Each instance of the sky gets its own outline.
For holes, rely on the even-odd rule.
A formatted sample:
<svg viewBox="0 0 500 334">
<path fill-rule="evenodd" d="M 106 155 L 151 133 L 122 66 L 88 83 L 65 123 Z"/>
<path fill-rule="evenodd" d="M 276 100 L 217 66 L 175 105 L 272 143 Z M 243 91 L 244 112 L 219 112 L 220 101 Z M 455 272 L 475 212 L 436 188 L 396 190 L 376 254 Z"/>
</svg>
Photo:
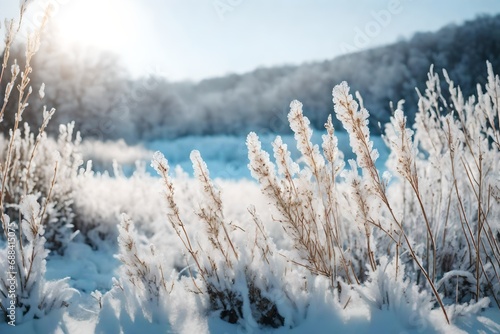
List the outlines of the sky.
<svg viewBox="0 0 500 334">
<path fill-rule="evenodd" d="M 123 64 L 135 77 L 155 74 L 165 76 L 173 81 L 184 80 L 197 80 L 234 73 L 244 73 L 256 68 L 325 60 L 346 53 L 386 44 L 411 37 L 415 32 L 435 31 L 448 24 L 459 24 L 480 14 L 500 14 L 500 1 L 495 0 L 259 0 L 34 0 L 25 18 L 27 26 L 40 20 L 43 4 L 52 3 L 54 7 L 52 21 L 60 28 L 62 46 L 77 43 L 120 54 Z M 14 17 L 20 0 L 1 0 L 0 15 L 6 17 Z"/>
</svg>

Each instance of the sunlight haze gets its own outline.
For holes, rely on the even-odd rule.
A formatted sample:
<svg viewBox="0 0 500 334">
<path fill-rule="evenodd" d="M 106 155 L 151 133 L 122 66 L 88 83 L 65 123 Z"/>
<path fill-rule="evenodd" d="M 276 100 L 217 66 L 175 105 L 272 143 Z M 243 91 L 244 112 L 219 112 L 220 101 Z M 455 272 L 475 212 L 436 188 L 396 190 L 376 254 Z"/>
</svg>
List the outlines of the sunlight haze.
<svg viewBox="0 0 500 334">
<path fill-rule="evenodd" d="M 63 33 L 64 43 L 75 43 L 86 44 L 119 54 L 124 64 L 134 76 L 147 76 L 152 73 L 165 76 L 171 80 L 196 80 L 233 73 L 247 72 L 259 67 L 292 64 L 329 59 L 347 52 L 357 51 L 411 37 L 415 32 L 436 30 L 448 24 L 458 24 L 482 14 L 494 14 L 500 12 L 500 2 L 494 0 L 472 1 L 461 0 L 431 1 L 394 0 L 382 1 L 347 1 L 343 0 L 327 1 L 278 0 L 274 1 L 260 0 L 171 0 L 167 1 L 153 0 L 140 1 L 136 0 L 34 0 L 28 20 L 41 11 L 43 4 L 51 3 L 57 6 L 54 20 Z M 19 1 L 11 1 L 1 12 L 14 16 Z"/>
</svg>

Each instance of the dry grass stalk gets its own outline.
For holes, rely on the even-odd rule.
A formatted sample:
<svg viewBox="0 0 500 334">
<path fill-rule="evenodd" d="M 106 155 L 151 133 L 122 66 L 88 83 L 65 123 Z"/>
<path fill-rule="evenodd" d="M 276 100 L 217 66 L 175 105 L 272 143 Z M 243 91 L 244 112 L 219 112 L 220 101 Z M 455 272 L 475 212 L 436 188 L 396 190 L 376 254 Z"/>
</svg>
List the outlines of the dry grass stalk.
<svg viewBox="0 0 500 334">
<path fill-rule="evenodd" d="M 375 161 L 378 157 L 378 152 L 373 149 L 373 144 L 370 140 L 367 120 L 369 115 L 367 110 L 363 107 L 358 111 L 358 104 L 349 93 L 349 86 L 344 82 L 334 87 L 333 92 L 336 116 L 341 122 L 349 134 L 351 147 L 356 155 L 358 164 L 367 179 L 368 186 L 365 190 L 377 196 L 385 206 L 397 227 L 398 227 L 397 233 L 404 240 L 411 257 L 424 276 L 436 299 L 439 304 L 447 322 L 450 323 L 447 313 L 441 298 L 436 288 L 434 281 L 422 264 L 417 255 L 400 220 L 396 216 L 389 200 L 386 194 L 386 188 L 375 165 Z M 394 241 L 395 239 L 390 230 L 388 236 Z M 411 161 L 404 161 L 404 165 L 412 165 Z M 379 229 L 384 233 L 389 232 L 385 229 Z M 382 225 L 374 225 L 377 227 Z"/>
<path fill-rule="evenodd" d="M 204 234 L 210 242 L 208 248 L 191 241 L 188 231 L 180 215 L 179 208 L 174 197 L 175 191 L 173 181 L 169 174 L 169 167 L 168 162 L 161 153 L 156 153 L 152 165 L 160 175 L 164 186 L 163 190 L 167 205 L 167 216 L 174 230 L 196 265 L 198 276 L 204 284 L 203 288 L 196 283 L 194 273 L 190 272 L 194 284 L 199 293 L 207 293 L 212 310 L 221 310 L 221 318 L 231 323 L 235 323 L 243 317 L 243 306 L 245 298 L 241 294 L 233 285 L 236 280 L 244 279 L 247 285 L 249 295 L 247 300 L 252 305 L 251 309 L 262 311 L 257 314 L 252 314 L 259 324 L 275 327 L 283 326 L 284 318 L 280 315 L 274 303 L 262 294 L 261 288 L 255 283 L 257 277 L 247 267 L 241 272 L 240 256 L 231 236 L 231 224 L 227 223 L 224 215 L 220 191 L 215 186 L 210 178 L 207 166 L 197 151 L 192 151 L 191 158 L 195 175 L 201 188 L 202 199 L 196 211 L 197 216 L 203 221 L 205 228 Z M 257 232 L 254 246 L 260 253 L 259 257 L 265 258 L 271 253 L 265 237 L 263 241 Z M 256 215 L 253 215 L 255 224 L 261 235 L 265 235 L 263 226 Z M 251 255 L 256 256 L 253 250 Z"/>
</svg>

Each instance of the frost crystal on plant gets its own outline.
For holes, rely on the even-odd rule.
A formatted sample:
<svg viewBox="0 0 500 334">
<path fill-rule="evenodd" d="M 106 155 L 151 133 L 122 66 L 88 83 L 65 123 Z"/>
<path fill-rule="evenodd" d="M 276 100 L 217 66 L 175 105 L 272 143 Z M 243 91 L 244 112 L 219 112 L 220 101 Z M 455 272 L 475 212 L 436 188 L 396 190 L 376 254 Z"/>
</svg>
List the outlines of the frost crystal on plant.
<svg viewBox="0 0 500 334">
<path fill-rule="evenodd" d="M 44 99 L 45 95 L 45 83 L 42 83 L 40 88 L 39 91 L 39 95 L 40 99 Z"/>
<path fill-rule="evenodd" d="M 358 109 L 358 104 L 349 92 L 350 88 L 345 81 L 340 84 L 335 86 L 333 90 L 333 99 L 336 116 L 342 123 L 349 134 L 350 144 L 357 157 L 357 164 L 362 168 L 370 168 L 379 156 L 377 149 L 373 149 L 373 141 L 370 140 L 370 132 L 368 126 L 368 122 L 369 112 L 364 108 Z"/>
</svg>

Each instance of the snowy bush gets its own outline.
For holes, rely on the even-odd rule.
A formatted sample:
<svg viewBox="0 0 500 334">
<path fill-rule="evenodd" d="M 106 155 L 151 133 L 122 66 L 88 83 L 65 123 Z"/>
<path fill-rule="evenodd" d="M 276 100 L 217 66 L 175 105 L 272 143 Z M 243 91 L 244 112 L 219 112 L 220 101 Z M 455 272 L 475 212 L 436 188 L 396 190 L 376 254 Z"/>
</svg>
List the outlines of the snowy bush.
<svg viewBox="0 0 500 334">
<path fill-rule="evenodd" d="M 498 173 L 500 138 L 498 121 L 500 114 L 500 81 L 488 63 L 488 83 L 484 89 L 478 86 L 478 95 L 466 100 L 444 72 L 450 90 L 447 95 L 441 92 L 439 77 L 430 70 L 426 93 L 421 95 L 414 129 L 408 129 L 401 100 L 386 127 L 384 139 L 391 151 L 387 164 L 388 170 L 382 173 L 376 167 L 378 152 L 373 146 L 368 126 L 369 114 L 360 95 L 352 96 L 345 81 L 332 90 L 335 113 L 347 132 L 355 160 L 350 160 L 346 169 L 330 117 L 325 125 L 326 130 L 321 147 L 311 142 L 312 132 L 300 102 L 293 100 L 288 118 L 301 156 L 299 160 L 293 160 L 289 149 L 278 136 L 273 144 L 274 163 L 254 132 L 247 136 L 249 168 L 270 205 L 268 209 L 249 207 L 249 216 L 236 222 L 227 219 L 221 192 L 211 179 L 205 163 L 197 151 L 191 153 L 193 169 L 200 188 L 198 192 L 180 196 L 175 190 L 178 180 L 169 175 L 169 164 L 162 154 L 156 152 L 152 165 L 161 177 L 167 218 L 185 253 L 187 273 L 192 282 L 187 289 L 207 296 L 209 309 L 217 312 L 224 321 L 240 323 L 247 328 L 258 326 L 295 326 L 304 320 L 300 314 L 314 305 L 314 299 L 304 300 L 302 294 L 314 295 L 317 291 L 307 284 L 319 276 L 327 280 L 329 293 L 335 300 L 336 315 L 341 317 L 341 310 L 362 300 L 369 307 L 398 313 L 404 327 L 412 327 L 413 320 L 427 318 L 434 307 L 438 306 L 446 321 L 455 320 L 458 309 L 448 307 L 450 303 L 475 303 L 485 306 L 487 296 L 498 303 L 500 280 L 499 225 L 500 180 Z M 153 301 L 164 288 L 178 280 L 166 280 L 156 255 L 132 256 L 136 251 L 128 236 L 127 222 L 120 229 L 121 257 L 126 275 L 137 291 L 131 293 Z M 287 284 L 287 272 L 301 277 L 291 288 Z M 273 226 L 277 223 L 282 226 L 286 237 L 277 238 Z"/>
<path fill-rule="evenodd" d="M 244 238 L 239 239 L 240 243 L 235 242 L 237 235 L 243 228 L 227 221 L 224 214 L 220 190 L 215 186 L 210 178 L 208 170 L 198 151 L 192 151 L 191 156 L 195 176 L 199 183 L 202 201 L 198 203 L 196 213 L 200 222 L 206 228 L 195 239 L 191 237 L 180 213 L 175 196 L 175 188 L 169 172 L 170 168 L 166 159 L 159 152 L 155 156 L 152 165 L 162 178 L 168 219 L 173 229 L 182 243 L 196 272 L 196 278 L 189 265 L 187 269 L 193 278 L 193 290 L 207 294 L 211 309 L 220 312 L 220 317 L 231 323 L 235 323 L 243 319 L 248 322 L 254 321 L 259 324 L 274 327 L 278 327 L 284 325 L 284 318 L 279 312 L 275 303 L 271 298 L 270 291 L 280 288 L 275 286 L 276 282 L 271 281 L 261 274 L 265 269 L 255 267 L 253 263 L 256 259 L 265 258 L 270 251 L 266 243 L 256 235 L 254 240 L 244 242 Z M 254 212 L 254 221 L 259 229 L 260 233 L 264 233 L 263 227 Z M 271 262 L 267 261 L 263 266 L 269 266 Z M 249 255 L 248 249 L 252 250 Z"/>
<path fill-rule="evenodd" d="M 500 187 L 500 179 L 498 174 L 500 153 L 499 130 L 500 102 L 498 96 L 500 89 L 500 80 L 488 62 L 488 82 L 484 88 L 478 85 L 477 94 L 466 99 L 444 71 L 444 76 L 449 87 L 447 99 L 442 91 L 439 76 L 431 69 L 425 93 L 420 95 L 419 110 L 417 115 L 413 143 L 409 136 L 414 132 L 404 128 L 406 120 L 401 111 L 396 111 L 391 123 L 387 128 L 387 138 L 392 150 L 389 165 L 401 178 L 390 191 L 401 199 L 395 202 L 404 218 L 408 233 L 417 244 L 428 245 L 416 251 L 427 271 L 435 282 L 439 279 L 438 287 L 445 296 L 459 302 L 478 301 L 484 296 L 491 296 L 497 303 L 500 295 L 498 273 L 500 269 L 499 234 L 500 198 L 498 194 Z M 418 283 L 421 279 L 417 273 L 414 278 Z"/>
<path fill-rule="evenodd" d="M 138 247 L 138 238 L 132 221 L 124 214 L 119 228 L 119 236 L 118 240 L 120 252 L 118 258 L 124 264 L 121 268 L 122 271 L 120 276 L 125 280 L 124 285 L 128 288 L 133 287 L 137 292 L 136 294 L 138 302 L 145 317 L 151 321 L 154 320 L 158 321 L 161 314 L 161 305 L 164 305 L 169 293 L 172 288 L 167 280 L 168 276 L 166 275 L 160 260 L 160 258 L 153 245 L 150 245 L 148 254 L 140 254 Z"/>
<path fill-rule="evenodd" d="M 20 213 L 24 218 L 21 224 L 21 231 L 26 240 L 23 244 L 10 241 L 5 253 L 13 256 L 2 257 L 0 261 L 0 283 L 0 305 L 8 322 L 18 323 L 35 318 L 40 318 L 52 311 L 68 305 L 68 300 L 76 292 L 67 285 L 69 278 L 57 281 L 46 281 L 44 276 L 46 271 L 46 258 L 49 251 L 45 249 L 44 227 L 42 223 L 42 218 L 47 207 L 41 208 L 35 195 L 27 195 L 20 204 Z M 9 227 L 17 224 L 10 222 L 8 218 L 4 218 Z M 14 233 L 7 233 L 11 240 L 15 239 Z M 9 231 L 15 229 L 10 227 Z"/>
<path fill-rule="evenodd" d="M 162 203 L 161 197 L 151 195 L 160 191 L 160 185 L 145 170 L 145 166 L 140 163 L 136 163 L 136 169 L 130 177 L 125 176 L 119 165 L 114 163 L 112 175 L 106 171 L 102 173 L 94 173 L 93 166 L 89 161 L 85 169 L 81 169 L 73 184 L 74 188 L 73 194 L 74 229 L 79 231 L 80 237 L 85 242 L 95 248 L 102 246 L 106 243 L 116 244 L 118 233 L 118 227 L 121 222 L 121 213 L 127 212 L 131 219 L 148 237 L 155 238 L 155 234 L 161 233 L 155 227 L 163 222 L 163 216 L 159 208 Z M 184 179 L 178 174 L 177 180 L 184 185 Z"/>
<path fill-rule="evenodd" d="M 12 132 L 8 142 L 2 139 L 2 149 L 0 157 L 4 159 L 11 145 L 11 164 L 5 186 L 5 197 L 4 201 L 7 208 L 6 213 L 12 215 L 17 211 L 16 206 L 26 194 L 39 194 L 44 202 L 48 200 L 46 213 L 42 221 L 45 227 L 45 236 L 48 248 L 62 253 L 65 247 L 74 236 L 73 220 L 74 216 L 73 208 L 74 202 L 73 197 L 79 166 L 83 163 L 78 148 L 80 140 L 78 132 L 74 138 L 73 123 L 60 126 L 60 133 L 57 141 L 47 137 L 42 126 L 37 137 L 32 133 L 27 123 L 25 123 L 23 133 L 19 130 Z M 50 112 L 44 111 L 44 125 L 48 122 L 55 111 L 53 108 Z M 50 189 L 50 198 L 47 197 Z"/>
<path fill-rule="evenodd" d="M 0 259 L 0 309 L 3 315 L 0 321 L 5 321 L 12 325 L 36 318 L 40 318 L 55 310 L 68 306 L 68 301 L 75 291 L 69 288 L 66 279 L 51 281 L 45 280 L 46 268 L 46 258 L 50 250 L 45 250 L 46 237 L 50 239 L 51 245 L 54 249 L 58 249 L 71 238 L 68 231 L 71 226 L 70 187 L 55 184 L 59 177 L 67 178 L 72 176 L 70 171 L 75 170 L 73 150 L 61 150 L 61 158 L 56 150 L 58 145 L 47 139 L 44 131 L 55 110 L 43 109 L 43 121 L 36 137 L 31 131 L 28 124 L 24 124 L 24 132 L 20 129 L 23 114 L 34 89 L 30 86 L 31 62 L 39 47 L 41 32 L 48 16 L 47 12 L 40 28 L 29 35 L 26 47 L 24 68 L 22 70 L 15 59 L 10 67 L 11 76 L 5 92 L 0 117 L 2 121 L 10 97 L 15 106 L 15 121 L 7 140 L 3 137 L 0 157 L 2 161 L 0 172 L 1 181 L 0 202 L 0 217 L 2 224 L 2 234 L 5 238 Z M 7 21 L 6 40 L 0 79 L 3 78 L 9 63 L 9 51 L 16 33 L 20 29 L 13 21 Z M 60 138 L 71 136 L 71 131 L 63 127 Z M 27 2 L 22 2 L 20 22 L 26 8 Z M 39 91 L 40 98 L 44 97 L 43 84 Z M 17 87 L 16 95 L 11 97 L 13 87 Z M 65 143 L 73 143 L 70 138 Z"/>
</svg>

